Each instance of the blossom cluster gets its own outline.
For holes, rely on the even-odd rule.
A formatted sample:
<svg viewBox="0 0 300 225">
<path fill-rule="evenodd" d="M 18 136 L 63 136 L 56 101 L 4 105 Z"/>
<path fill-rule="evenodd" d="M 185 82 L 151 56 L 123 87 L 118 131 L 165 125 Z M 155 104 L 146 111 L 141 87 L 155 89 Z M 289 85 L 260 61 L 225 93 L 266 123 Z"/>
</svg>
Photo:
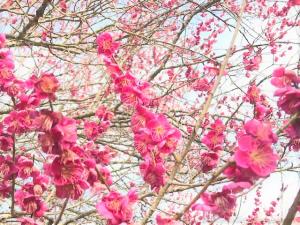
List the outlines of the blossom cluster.
<svg viewBox="0 0 300 225">
<path fill-rule="evenodd" d="M 257 179 L 267 176 L 275 170 L 278 158 L 277 154 L 273 151 L 272 146 L 277 140 L 276 134 L 272 132 L 270 124 L 260 121 L 256 119 L 252 119 L 245 123 L 243 129 L 237 134 L 237 142 L 238 146 L 235 148 L 234 159 L 235 163 L 231 165 L 224 171 L 224 175 L 233 182 L 223 186 L 222 191 L 213 193 L 205 192 L 197 202 L 192 206 L 192 210 L 200 210 L 211 213 L 227 220 L 231 217 L 234 212 L 236 201 L 236 196 L 235 194 L 251 187 Z M 218 137 L 215 133 L 216 127 L 214 123 L 214 129 L 210 131 L 203 137 L 203 141 L 210 149 L 215 151 L 219 149 L 214 145 L 212 143 L 213 137 Z M 224 127 L 219 125 L 221 133 L 224 131 Z M 219 137 L 218 140 L 223 141 L 224 137 Z M 210 142 L 206 141 L 209 137 Z M 219 144 L 222 142 L 215 142 Z M 217 124 L 221 124 L 219 121 Z"/>
<path fill-rule="evenodd" d="M 165 115 L 151 112 L 149 108 L 151 102 L 147 94 L 150 84 L 134 77 L 129 71 L 123 72 L 114 58 L 114 54 L 118 49 L 119 43 L 113 40 L 111 34 L 107 33 L 102 33 L 97 36 L 98 53 L 104 57 L 105 64 L 114 84 L 115 92 L 119 94 L 122 103 L 128 107 L 134 110 L 131 120 L 131 127 L 134 134 L 134 145 L 136 149 L 140 154 L 143 160 L 140 164 L 140 170 L 143 177 L 144 181 L 150 184 L 151 188 L 157 191 L 165 184 L 165 176 L 166 170 L 164 164 L 164 157 L 169 154 L 173 153 L 176 149 L 177 144 L 181 137 L 180 131 L 169 123 Z M 116 199 L 109 200 L 113 195 L 118 199 L 120 194 L 114 192 L 110 192 L 109 195 L 103 197 L 101 202 L 98 205 L 98 210 L 101 215 L 108 219 L 110 224 L 119 224 L 114 221 L 128 222 L 128 217 L 124 216 L 120 219 L 120 212 L 121 210 L 125 216 L 127 214 L 122 207 L 121 201 L 118 201 L 117 208 L 109 207 Z M 107 205 L 107 201 L 110 203 Z"/>
<path fill-rule="evenodd" d="M 112 120 L 114 115 L 113 112 L 109 111 L 105 106 L 100 106 L 96 111 L 95 116 L 97 117 L 99 121 L 98 122 L 85 120 L 84 123 L 84 132 L 86 137 L 90 140 L 94 140 L 98 138 L 101 134 L 107 131 L 111 124 L 111 120 Z"/>
<path fill-rule="evenodd" d="M 300 78 L 297 76 L 295 72 L 286 69 L 282 67 L 279 68 L 275 70 L 274 69 L 273 76 L 271 82 L 274 86 L 278 88 L 275 92 L 275 96 L 276 96 L 280 97 L 277 103 L 279 108 L 283 110 L 284 112 L 288 114 L 292 114 L 296 113 L 300 111 L 300 90 L 298 86 L 300 82 Z"/>
<path fill-rule="evenodd" d="M 248 51 L 243 53 L 243 62 L 245 69 L 245 70 L 250 71 L 258 70 L 259 68 L 259 66 L 262 60 L 261 53 L 261 49 L 260 49 L 255 53 L 253 57 L 251 57 L 252 52 L 253 54 L 253 49 L 251 48 L 249 48 Z"/>
<path fill-rule="evenodd" d="M 277 103 L 279 108 L 283 110 L 287 114 L 291 115 L 300 112 L 300 88 L 299 90 L 300 77 L 296 75 L 296 73 L 283 67 L 279 67 L 273 71 L 273 75 L 271 81 L 271 82 L 277 89 L 274 94 L 280 98 Z M 300 151 L 300 131 L 299 127 L 300 117 L 298 116 L 289 127 L 285 131 L 287 135 L 290 139 L 290 148 L 295 151 Z"/>
<path fill-rule="evenodd" d="M 269 116 L 272 112 L 272 109 L 268 103 L 265 95 L 261 94 L 261 90 L 260 89 L 255 83 L 251 83 L 247 91 L 246 95 L 244 99 L 248 102 L 254 106 L 254 118 L 258 120 L 263 120 Z"/>
<path fill-rule="evenodd" d="M 47 207 L 44 199 L 50 180 L 56 189 L 56 197 L 76 200 L 80 198 L 85 190 L 90 187 L 107 186 L 112 185 L 112 179 L 109 171 L 106 166 L 114 155 L 111 149 L 106 145 L 102 150 L 91 141 L 82 146 L 78 145 L 77 125 L 81 122 L 63 115 L 62 113 L 53 111 L 52 103 L 56 98 L 55 94 L 59 88 L 59 82 L 53 73 L 41 73 L 39 76 L 35 75 L 24 81 L 16 78 L 13 71 L 14 67 L 11 52 L 5 48 L 5 36 L 0 34 L 0 74 L 1 78 L 0 90 L 10 96 L 13 104 L 12 110 L 6 115 L 0 123 L 0 196 L 7 199 L 12 193 L 16 203 L 22 211 L 33 215 L 34 218 L 41 217 L 46 213 Z M 33 154 L 28 153 L 25 146 L 17 147 L 17 138 L 30 132 L 34 132 L 38 138 L 38 143 L 42 151 L 40 152 L 45 160 L 42 167 L 38 166 Z M 100 106 L 95 115 L 100 121 L 98 125 L 98 134 L 102 133 L 108 129 L 112 117 L 112 113 L 104 107 Z M 44 109 L 40 109 L 43 100 L 50 102 L 51 110 Z M 33 219 L 23 218 L 19 221 L 25 224 L 27 220 Z M 89 133 L 88 138 L 94 139 L 93 134 Z"/>
<path fill-rule="evenodd" d="M 223 151 L 223 144 L 225 140 L 225 134 L 224 136 L 225 126 L 221 119 L 216 119 L 213 124 L 210 125 L 210 130 L 205 134 L 201 140 L 202 143 L 207 147 L 207 151 L 201 151 L 199 155 L 197 154 L 195 159 L 194 155 L 191 161 L 192 165 L 192 167 L 202 172 L 206 172 L 210 171 L 216 167 L 219 161 L 220 153 L 222 149 Z M 200 158 L 201 160 L 198 159 Z"/>
</svg>

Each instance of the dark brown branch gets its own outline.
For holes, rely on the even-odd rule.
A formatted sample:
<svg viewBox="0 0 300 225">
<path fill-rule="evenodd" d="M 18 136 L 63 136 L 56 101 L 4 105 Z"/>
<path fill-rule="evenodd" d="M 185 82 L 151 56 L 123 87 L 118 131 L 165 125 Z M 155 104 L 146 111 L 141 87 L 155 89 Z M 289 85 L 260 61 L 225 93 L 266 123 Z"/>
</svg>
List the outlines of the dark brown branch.
<svg viewBox="0 0 300 225">
<path fill-rule="evenodd" d="M 283 222 L 283 225 L 291 225 L 297 212 L 298 208 L 299 205 L 300 207 L 300 188 L 295 198 L 293 203 L 288 212 Z"/>
<path fill-rule="evenodd" d="M 64 211 L 67 205 L 69 198 L 66 198 L 66 199 L 62 207 L 59 215 L 54 224 L 55 225 L 57 225 L 61 219 Z"/>
<path fill-rule="evenodd" d="M 26 34 L 29 29 L 37 24 L 39 19 L 43 16 L 45 11 L 47 7 L 51 1 L 52 0 L 44 0 L 40 7 L 37 9 L 35 17 L 28 22 L 28 23 L 19 34 L 17 38 L 18 39 L 22 39 Z"/>
</svg>

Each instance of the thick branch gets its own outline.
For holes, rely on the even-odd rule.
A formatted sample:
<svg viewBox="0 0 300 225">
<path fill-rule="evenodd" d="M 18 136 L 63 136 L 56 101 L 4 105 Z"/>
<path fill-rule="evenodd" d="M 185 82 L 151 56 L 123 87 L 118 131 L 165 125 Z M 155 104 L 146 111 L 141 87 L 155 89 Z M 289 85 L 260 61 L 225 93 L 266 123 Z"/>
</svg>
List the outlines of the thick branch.
<svg viewBox="0 0 300 225">
<path fill-rule="evenodd" d="M 63 214 L 68 202 L 69 198 L 66 198 L 66 199 L 62 207 L 59 215 L 54 224 L 55 225 L 57 225 L 61 219 Z"/>
<path fill-rule="evenodd" d="M 34 26 L 38 23 L 39 18 L 43 16 L 46 8 L 49 4 L 52 1 L 50 0 L 44 0 L 40 7 L 37 9 L 36 14 L 33 19 L 32 18 L 19 34 L 17 38 L 18 39 L 22 39 L 26 34 L 29 29 Z"/>
<path fill-rule="evenodd" d="M 288 212 L 283 222 L 283 225 L 291 225 L 297 212 L 298 208 L 299 205 L 300 207 L 300 188 L 295 198 L 293 203 Z"/>
</svg>

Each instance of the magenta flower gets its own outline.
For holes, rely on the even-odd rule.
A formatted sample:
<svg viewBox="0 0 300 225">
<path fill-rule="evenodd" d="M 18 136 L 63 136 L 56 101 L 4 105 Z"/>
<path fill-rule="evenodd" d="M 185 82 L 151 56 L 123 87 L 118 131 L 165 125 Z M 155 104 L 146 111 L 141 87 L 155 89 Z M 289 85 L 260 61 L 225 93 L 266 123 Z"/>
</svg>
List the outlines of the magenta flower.
<svg viewBox="0 0 300 225">
<path fill-rule="evenodd" d="M 33 181 L 30 183 L 26 183 L 26 184 L 22 186 L 22 190 L 23 190 L 31 194 L 36 196 L 40 196 L 46 191 L 49 181 L 48 177 L 47 177 L 43 175 L 39 175 L 34 177 L 33 176 Z"/>
<path fill-rule="evenodd" d="M 124 223 L 130 223 L 132 219 L 133 214 L 132 209 L 133 204 L 137 201 L 138 197 L 136 191 L 134 190 L 130 190 L 127 195 L 122 195 L 119 193 L 115 191 L 111 191 L 109 194 L 104 196 L 101 200 L 96 206 L 98 213 L 106 219 L 108 220 L 108 225 L 118 225 Z"/>
<path fill-rule="evenodd" d="M 200 202 L 196 203 L 192 206 L 192 210 L 199 210 L 209 212 L 227 220 L 229 220 L 232 215 L 234 212 L 235 207 L 236 203 L 236 197 L 228 191 L 223 189 L 221 192 L 211 193 L 206 193 L 202 194 Z"/>
<path fill-rule="evenodd" d="M 11 136 L 1 135 L 0 136 L 0 150 L 5 151 L 10 151 L 12 149 L 13 145 L 13 140 Z"/>
<path fill-rule="evenodd" d="M 112 37 L 110 33 L 106 32 L 99 34 L 96 39 L 96 42 L 98 46 L 98 54 L 102 54 L 108 57 L 114 56 L 113 55 L 118 49 L 120 45 L 120 43 L 119 42 L 115 42 Z"/>
<path fill-rule="evenodd" d="M 121 94 L 121 101 L 125 104 L 133 106 L 142 105 L 146 105 L 149 103 L 149 99 L 148 98 L 143 92 L 143 90 L 141 90 L 137 87 L 131 87 L 127 86 L 123 88 Z"/>
<path fill-rule="evenodd" d="M 240 135 L 238 139 L 239 147 L 243 149 L 247 149 L 249 146 L 246 145 L 250 145 L 254 144 L 251 142 L 255 141 L 259 141 L 263 143 L 268 144 L 276 143 L 278 138 L 276 134 L 272 132 L 272 128 L 271 127 L 268 123 L 264 123 L 258 120 L 254 119 L 251 120 L 246 122 L 244 126 L 244 128 L 246 132 L 246 134 L 242 135 Z"/>
<path fill-rule="evenodd" d="M 108 110 L 105 106 L 101 105 L 102 106 L 99 106 L 95 113 L 95 117 L 96 116 L 102 121 L 111 121 L 113 119 L 114 113 Z"/>
<path fill-rule="evenodd" d="M 222 149 L 222 145 L 225 139 L 224 133 L 225 127 L 222 121 L 223 120 L 218 119 L 217 120 L 216 119 L 212 125 L 211 123 L 211 129 L 207 134 L 203 136 L 202 140 L 201 140 L 203 144 L 204 144 L 211 150 L 216 152 Z"/>
<path fill-rule="evenodd" d="M 24 110 L 20 111 L 12 111 L 4 118 L 3 123 L 7 128 L 7 132 L 10 134 L 19 134 L 23 133 L 27 130 L 33 128 L 33 121 L 28 112 Z"/>
<path fill-rule="evenodd" d="M 77 127 L 76 120 L 67 117 L 63 117 L 59 122 L 53 129 L 53 131 L 57 134 L 61 141 L 69 142 L 71 143 L 75 143 L 77 140 Z"/>
<path fill-rule="evenodd" d="M 32 160 L 27 158 L 23 156 L 22 156 L 18 158 L 16 166 L 17 166 L 18 170 L 18 175 L 20 178 L 25 179 L 29 177 L 33 177 L 39 175 L 39 173 L 38 169 L 34 167 L 33 162 Z"/>
<path fill-rule="evenodd" d="M 104 183 L 109 186 L 112 185 L 113 181 L 111 175 L 111 174 L 108 168 L 103 166 L 97 166 L 99 173 L 101 176 L 103 183 Z"/>
<path fill-rule="evenodd" d="M 272 109 L 271 109 L 264 105 L 260 103 L 256 103 L 255 106 L 255 119 L 262 120 L 267 117 L 272 113 Z"/>
<path fill-rule="evenodd" d="M 245 189 L 249 189 L 252 185 L 252 183 L 248 182 L 232 182 L 228 184 L 224 186 L 223 185 L 223 190 L 226 191 L 234 193 L 238 193 L 244 190 Z"/>
<path fill-rule="evenodd" d="M 12 54 L 11 51 L 7 50 L 0 49 L 0 71 L 4 69 L 13 70 L 14 68 L 14 63 L 12 58 Z"/>
<path fill-rule="evenodd" d="M 98 124 L 96 122 L 92 121 L 84 121 L 84 133 L 87 138 L 91 140 L 95 140 L 98 136 L 99 135 L 99 131 Z"/>
<path fill-rule="evenodd" d="M 24 211 L 28 213 L 33 214 L 34 217 L 42 217 L 44 214 L 48 209 L 45 203 L 37 196 L 35 196 L 21 190 L 17 190 L 19 191 L 16 191 L 15 196 L 17 204 L 20 205 L 21 209 Z"/>
<path fill-rule="evenodd" d="M 216 119 L 212 125 L 211 123 L 211 129 L 217 133 L 218 134 L 222 134 L 225 130 L 226 128 L 221 119 Z"/>
<path fill-rule="evenodd" d="M 296 75 L 296 73 L 290 70 L 287 70 L 283 67 L 279 67 L 273 71 L 273 75 L 271 81 L 271 82 L 275 87 L 282 88 L 290 86 L 292 86 L 292 84 L 297 84 L 300 82 L 300 78 Z"/>
<path fill-rule="evenodd" d="M 43 151 L 46 153 L 51 154 L 59 154 L 61 151 L 58 146 L 56 141 L 55 140 L 54 136 L 49 132 L 47 132 L 43 134 L 39 134 L 38 139 L 39 142 Z"/>
<path fill-rule="evenodd" d="M 169 154 L 173 153 L 176 149 L 178 143 L 181 138 L 181 133 L 178 129 L 174 128 L 171 128 L 169 132 L 168 131 L 169 135 L 164 139 L 164 141 L 159 144 L 160 148 L 160 152 L 164 153 Z M 162 144 L 163 142 L 163 146 Z"/>
<path fill-rule="evenodd" d="M 212 87 L 212 84 L 208 82 L 209 81 L 205 78 L 199 78 L 201 79 L 197 79 L 194 84 L 193 87 L 194 90 L 199 91 L 210 91 Z"/>
<path fill-rule="evenodd" d="M 0 155 L 0 176 L 1 180 L 7 180 L 12 179 L 13 176 L 17 174 L 18 170 L 16 166 L 14 164 L 11 157 L 9 156 L 5 156 Z"/>
<path fill-rule="evenodd" d="M 292 87 L 285 87 L 287 88 L 282 88 L 278 89 L 275 93 L 275 96 L 279 96 L 279 99 L 277 103 L 278 107 L 280 108 L 288 114 L 293 114 L 300 111 L 300 90 Z"/>
<path fill-rule="evenodd" d="M 122 92 L 123 88 L 128 87 L 136 87 L 138 86 L 138 82 L 137 79 L 130 73 L 128 72 L 124 74 L 126 75 L 117 76 L 114 80 L 115 84 L 115 89 L 118 93 Z"/>
<path fill-rule="evenodd" d="M 255 180 L 259 179 L 259 176 L 255 173 L 249 168 L 244 168 L 240 167 L 235 164 L 235 165 L 230 166 L 223 172 L 225 176 L 237 183 L 242 182 L 246 182 L 252 184 L 254 184 Z"/>
<path fill-rule="evenodd" d="M 203 136 L 202 140 L 201 140 L 203 144 L 204 144 L 211 150 L 216 152 L 222 149 L 222 145 L 224 141 L 224 135 L 218 133 L 213 130 L 211 130 L 204 136 Z"/>
<path fill-rule="evenodd" d="M 274 153 L 270 146 L 264 145 L 256 146 L 258 145 L 253 145 L 251 149 L 243 150 L 239 148 L 236 149 L 234 157 L 237 165 L 243 168 L 249 168 L 255 173 L 259 176 L 263 177 L 267 176 L 275 170 L 277 165 L 278 155 Z"/>
<path fill-rule="evenodd" d="M 134 139 L 134 146 L 136 150 L 140 153 L 142 157 L 144 157 L 150 154 L 150 153 L 155 147 L 155 146 L 152 140 L 150 135 L 149 135 L 145 133 L 142 132 L 135 134 Z"/>
<path fill-rule="evenodd" d="M 260 62 L 261 64 L 262 59 L 261 55 L 256 55 L 252 58 L 249 58 L 250 53 L 246 52 L 243 54 L 244 58 L 243 56 L 243 61 L 245 69 L 246 70 L 251 71 L 258 70 L 259 68 Z"/>
<path fill-rule="evenodd" d="M 171 134 L 175 132 L 175 130 L 171 129 L 171 127 L 167 119 L 164 115 L 158 115 L 156 118 L 146 122 L 146 127 L 150 134 L 151 138 L 154 142 L 160 142 L 164 140 L 167 136 L 167 135 Z"/>
<path fill-rule="evenodd" d="M 260 90 L 255 84 L 251 84 L 248 89 L 247 92 L 247 96 L 246 94 L 247 99 L 251 104 L 255 104 L 255 103 L 260 101 Z"/>
<path fill-rule="evenodd" d="M 0 199 L 4 199 L 9 197 L 10 196 L 12 188 L 11 190 L 11 187 L 10 182 L 6 180 L 2 180 L 0 183 Z"/>
<path fill-rule="evenodd" d="M 82 164 L 79 159 L 75 160 L 65 160 L 63 161 L 61 157 L 56 157 L 51 164 L 45 164 L 44 166 L 45 172 L 49 175 L 53 177 L 53 183 L 56 185 L 63 185 L 71 183 L 76 181 L 82 178 L 84 170 L 84 168 Z"/>
<path fill-rule="evenodd" d="M 11 70 L 7 68 L 3 68 L 1 69 L 0 67 L 0 89 L 1 89 L 5 86 L 6 86 L 7 83 L 11 83 L 15 78 L 13 73 L 12 70 Z"/>
<path fill-rule="evenodd" d="M 69 183 L 62 185 L 56 185 L 56 196 L 59 198 L 70 198 L 74 200 L 76 200 L 80 198 L 85 190 L 89 188 L 89 187 L 88 183 L 85 180 L 79 179 L 74 182 Z"/>
<path fill-rule="evenodd" d="M 291 139 L 290 144 L 291 149 L 295 151 L 299 151 L 300 149 L 300 118 L 297 118 L 285 131 L 289 138 Z"/>
<path fill-rule="evenodd" d="M 289 0 L 288 4 L 291 6 L 296 6 L 300 5 L 300 0 Z"/>
<path fill-rule="evenodd" d="M 52 112 L 51 112 L 47 110 L 42 110 L 40 114 L 35 117 L 33 122 L 36 129 L 36 130 L 46 132 L 50 131 L 54 124 L 55 120 L 55 116 L 52 115 Z"/>
<path fill-rule="evenodd" d="M 217 165 L 219 161 L 219 155 L 217 153 L 213 152 L 204 152 L 200 154 L 200 159 L 198 160 L 198 164 L 197 169 L 205 173 L 215 168 Z"/>
<path fill-rule="evenodd" d="M 165 185 L 165 176 L 166 170 L 165 168 L 162 160 L 158 158 L 157 160 L 153 160 L 147 157 L 144 162 L 143 161 L 140 165 L 140 171 L 143 177 L 144 181 L 150 185 L 153 190 L 157 191 L 161 188 L 160 187 Z"/>
<path fill-rule="evenodd" d="M 142 106 L 138 105 L 136 108 L 136 111 L 131 118 L 131 127 L 134 133 L 137 133 L 141 128 L 145 128 L 146 126 L 146 121 L 151 121 L 149 120 L 155 119 L 155 117 L 156 115 Z"/>
<path fill-rule="evenodd" d="M 42 98 L 48 98 L 51 100 L 55 100 L 55 92 L 58 90 L 59 86 L 59 82 L 57 78 L 51 73 L 44 73 L 38 78 L 33 77 L 31 78 L 35 80 L 35 88 L 38 95 Z"/>
<path fill-rule="evenodd" d="M 104 146 L 104 148 L 100 150 L 98 149 L 91 149 L 90 152 L 91 156 L 95 161 L 97 164 L 100 163 L 104 165 L 108 165 L 110 163 L 111 159 L 115 157 L 117 153 L 108 146 Z"/>
<path fill-rule="evenodd" d="M 121 69 L 117 63 L 115 63 L 114 59 L 108 58 L 104 58 L 103 60 L 107 69 L 108 73 L 112 76 L 113 80 L 116 76 L 118 76 L 122 74 L 122 70 Z"/>
</svg>

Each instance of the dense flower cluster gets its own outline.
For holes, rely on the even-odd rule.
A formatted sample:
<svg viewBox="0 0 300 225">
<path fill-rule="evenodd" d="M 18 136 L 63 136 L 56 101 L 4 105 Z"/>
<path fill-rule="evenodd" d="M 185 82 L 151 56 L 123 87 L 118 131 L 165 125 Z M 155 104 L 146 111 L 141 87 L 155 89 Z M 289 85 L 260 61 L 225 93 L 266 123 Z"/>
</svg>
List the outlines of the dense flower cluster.
<svg viewBox="0 0 300 225">
<path fill-rule="evenodd" d="M 200 210 L 210 212 L 220 217 L 228 220 L 232 215 L 234 211 L 236 202 L 236 198 L 232 191 L 227 189 L 225 185 L 222 191 L 221 192 L 211 193 L 205 193 L 201 196 L 201 200 L 197 203 L 193 205 L 192 210 Z"/>
<path fill-rule="evenodd" d="M 213 193 L 205 192 L 197 203 L 193 205 L 192 210 L 199 210 L 209 212 L 227 220 L 231 217 L 234 211 L 236 199 L 235 193 L 240 192 L 254 184 L 255 181 L 261 177 L 269 176 L 276 168 L 278 159 L 278 155 L 273 152 L 272 145 L 277 142 L 277 136 L 272 131 L 271 127 L 268 123 L 262 122 L 256 119 L 252 119 L 244 124 L 243 130 L 238 133 L 237 140 L 238 146 L 236 147 L 234 157 L 235 163 L 227 168 L 224 173 L 227 177 L 233 181 L 233 183 L 223 186 L 222 191 Z M 211 144 L 213 137 L 219 137 L 213 133 L 216 132 L 211 130 L 203 139 L 205 144 L 212 150 L 216 150 L 215 145 Z M 215 127 L 220 127 L 221 134 L 225 129 L 220 122 L 215 122 L 213 130 L 217 130 Z M 218 139 L 223 141 L 223 137 Z M 209 135 L 210 137 L 208 142 L 207 140 Z M 216 124 L 222 125 L 220 126 L 216 126 Z M 210 164 L 213 160 L 209 160 Z"/>
<path fill-rule="evenodd" d="M 249 48 L 248 51 L 243 53 L 243 62 L 245 69 L 245 70 L 250 71 L 258 70 L 259 68 L 259 66 L 262 60 L 261 54 L 261 50 L 257 51 L 254 55 L 254 56 L 251 57 L 252 53 L 253 53 L 253 49 L 251 48 Z"/>
<path fill-rule="evenodd" d="M 145 161 L 140 164 L 141 172 L 145 181 L 150 184 L 152 189 L 160 190 L 158 189 L 165 184 L 165 180 L 164 176 L 165 174 L 163 155 L 170 154 L 176 150 L 176 147 L 181 135 L 180 131 L 169 123 L 165 115 L 151 112 L 147 107 L 150 101 L 145 93 L 149 87 L 149 83 L 137 79 L 128 71 L 123 74 L 122 70 L 114 59 L 113 54 L 117 49 L 118 43 L 114 42 L 111 35 L 107 33 L 102 33 L 97 37 L 98 53 L 105 56 L 104 60 L 114 82 L 116 94 L 119 93 L 121 98 L 122 103 L 135 110 L 131 120 L 131 125 L 134 135 L 134 143 L 135 147 Z"/>
<path fill-rule="evenodd" d="M 99 183 L 103 185 L 112 185 L 112 180 L 109 171 L 106 166 L 114 155 L 111 149 L 105 146 L 101 151 L 92 141 L 83 146 L 77 144 L 78 139 L 77 130 L 78 121 L 53 110 L 51 102 L 56 100 L 55 94 L 59 88 L 59 82 L 53 73 L 41 73 L 40 76 L 33 75 L 27 80 L 23 81 L 16 78 L 13 73 L 14 65 L 12 58 L 11 52 L 5 48 L 5 37 L 1 33 L 0 38 L 0 90 L 4 93 L 11 97 L 13 104 L 13 110 L 8 113 L 0 123 L 0 197 L 7 198 L 12 193 L 12 189 L 14 184 L 14 195 L 16 204 L 25 212 L 33 215 L 33 217 L 42 217 L 47 210 L 46 204 L 43 200 L 43 193 L 47 190 L 50 178 L 53 185 L 54 183 L 56 190 L 56 196 L 59 198 L 69 198 L 75 200 L 81 197 L 86 188 L 99 186 Z M 20 151 L 16 149 L 16 138 L 30 132 L 35 132 L 38 137 L 38 142 L 42 150 L 46 160 L 42 169 L 36 167 L 33 155 Z M 110 121 L 113 115 L 109 110 L 102 106 L 96 112 L 96 116 L 100 121 L 97 125 L 97 132 L 96 136 L 106 131 L 110 125 Z M 46 109 L 38 110 L 43 101 L 50 101 L 51 111 Z M 85 131 L 88 138 L 93 139 L 95 138 L 88 125 L 84 124 Z M 21 224 L 31 223 L 32 219 L 24 218 L 20 220 Z M 16 186 L 19 179 L 25 181 Z"/>
<path fill-rule="evenodd" d="M 224 141 L 225 137 L 224 133 L 225 129 L 225 127 L 221 120 L 219 119 L 218 119 L 211 125 L 211 129 L 202 139 L 202 143 L 205 144 L 210 151 L 217 152 L 220 150 L 222 150 L 222 145 Z"/>
<path fill-rule="evenodd" d="M 300 88 L 299 90 L 300 77 L 293 71 L 286 69 L 283 67 L 279 67 L 273 71 L 273 75 L 271 81 L 274 86 L 278 88 L 275 93 L 275 97 L 276 96 L 280 97 L 277 103 L 279 108 L 288 114 L 294 114 L 300 112 Z M 290 144 L 291 149 L 295 151 L 299 151 L 300 147 L 300 141 L 299 118 L 296 118 L 286 131 L 287 136 L 291 139 Z"/>
<path fill-rule="evenodd" d="M 100 136 L 100 135 L 106 131 L 107 131 L 111 124 L 111 120 L 112 120 L 114 115 L 113 112 L 109 111 L 105 106 L 100 106 L 96 111 L 95 115 L 98 119 L 99 120 L 98 122 L 85 120 L 84 123 L 84 132 L 86 137 L 90 140 L 94 140 Z"/>
<path fill-rule="evenodd" d="M 170 154 L 176 150 L 177 143 L 181 137 L 180 131 L 169 123 L 165 115 L 151 112 L 147 107 L 149 106 L 150 100 L 146 93 L 149 88 L 149 83 L 139 80 L 132 75 L 129 71 L 123 72 L 115 60 L 113 56 L 117 50 L 119 43 L 115 42 L 109 33 L 102 33 L 97 37 L 98 53 L 104 56 L 104 61 L 113 81 L 116 93 L 120 94 L 121 102 L 135 111 L 131 119 L 131 125 L 134 136 L 134 145 L 137 151 L 139 152 L 143 159 L 140 165 L 140 170 L 143 177 L 144 181 L 150 184 L 151 188 L 157 191 L 165 184 L 165 176 L 166 170 L 164 164 L 164 155 Z M 118 224 L 114 222 L 117 215 L 118 210 L 110 210 L 112 215 L 110 216 L 102 210 L 98 210 L 100 214 L 109 220 L 111 224 Z M 110 192 L 109 196 L 105 196 L 99 204 L 101 207 L 106 199 L 119 194 Z M 120 220 L 125 223 L 128 219 L 124 218 Z"/>
<path fill-rule="evenodd" d="M 15 66 L 12 53 L 6 46 L 6 37 L 0 33 L 0 91 L 10 102 L 7 106 L 10 110 L 4 113 L 0 122 L 0 198 L 12 198 L 12 217 L 19 214 L 30 215 L 30 217 L 17 218 L 21 225 L 35 224 L 47 215 L 48 207 L 45 198 L 50 185 L 54 186 L 56 197 L 68 200 L 79 200 L 86 190 L 97 191 L 101 198 L 96 207 L 99 214 L 105 219 L 109 225 L 132 224 L 135 204 L 139 199 L 137 190 L 131 189 L 125 195 L 112 188 L 113 180 L 108 166 L 116 153 L 109 147 L 96 145 L 97 139 L 111 127 L 114 114 L 106 106 L 100 105 L 91 119 L 74 119 L 54 110 L 60 84 L 55 74 L 48 71 L 35 74 L 25 80 L 18 79 L 14 73 Z M 187 148 L 187 158 L 197 144 L 206 150 L 201 150 L 192 166 L 202 173 L 207 173 L 217 167 L 223 154 L 229 162 L 205 185 L 201 196 L 190 204 L 188 210 L 204 212 L 202 220 L 208 212 L 229 221 L 236 207 L 237 194 L 253 186 L 258 179 L 268 177 L 276 168 L 279 157 L 272 147 L 277 141 L 277 136 L 272 130 L 271 123 L 267 121 L 272 112 L 272 108 L 254 80 L 249 86 L 243 100 L 253 106 L 253 117 L 241 126 L 232 117 L 224 124 L 221 119 L 216 119 L 209 125 L 209 114 L 204 110 L 203 136 Z M 166 183 L 167 172 L 166 161 L 176 150 L 181 138 L 181 131 L 169 122 L 167 115 L 153 111 L 160 99 L 150 99 L 150 83 L 137 78 L 130 69 L 133 56 L 128 56 L 120 66 L 114 57 L 122 43 L 115 41 L 110 33 L 104 32 L 96 37 L 98 55 L 101 55 L 115 92 L 123 105 L 131 113 L 130 126 L 132 131 L 134 147 L 140 160 L 138 168 L 145 183 L 157 194 Z M 274 95 L 279 97 L 277 104 L 286 114 L 292 115 L 300 112 L 299 76 L 294 72 L 281 67 L 274 71 L 271 82 L 277 89 Z M 191 65 L 187 65 L 184 76 L 189 81 L 191 90 L 202 92 L 197 94 L 202 97 L 211 91 L 220 70 L 217 62 L 203 63 L 204 75 L 211 78 L 201 77 L 193 69 Z M 247 45 L 247 51 L 243 55 L 243 63 L 248 77 L 250 71 L 258 70 L 262 60 L 262 48 L 256 51 Z M 288 145 L 293 151 L 300 151 L 300 118 L 295 118 L 283 132 L 290 138 Z M 166 217 L 161 214 L 156 215 L 156 224 L 161 225 L 182 224 L 174 219 L 178 216 L 189 216 L 178 213 L 173 217 Z M 27 145 L 16 141 L 28 135 L 37 138 L 37 152 L 27 151 Z M 225 177 L 220 178 L 231 182 L 215 192 L 209 192 L 207 188 L 222 173 Z M 227 135 L 227 124 L 237 132 L 236 141 L 231 144 Z M 175 188 L 176 182 L 181 182 L 181 175 L 175 175 L 169 189 L 164 191 L 178 192 Z M 175 80 L 178 70 L 173 68 L 168 70 L 169 81 Z M 268 217 L 273 215 L 277 202 L 273 203 L 265 212 Z M 184 166 L 185 156 L 179 159 L 174 155 L 182 170 L 191 168 Z M 66 12 L 68 8 L 66 1 L 60 1 L 59 6 L 61 11 Z M 255 220 L 258 212 L 256 208 L 248 221 L 250 225 Z M 289 0 L 288 7 L 299 5 L 299 0 Z M 47 41 L 48 32 L 44 30 L 41 36 L 43 42 Z M 193 129 L 187 121 L 187 136 Z M 227 96 L 216 101 L 223 104 L 226 100 Z M 206 29 L 207 24 L 198 28 L 198 30 Z M 104 93 L 111 93 L 110 85 Z M 196 39 L 200 42 L 200 30 Z M 154 55 L 154 61 L 158 63 L 158 57 Z M 83 143 L 79 138 L 87 139 Z M 271 52 L 276 52 L 276 45 Z M 179 49 L 172 52 L 179 54 Z M 233 99 L 241 100 L 239 96 Z M 154 49 L 152 54 L 158 53 Z M 218 33 L 223 32 L 221 27 Z M 136 185 L 130 182 L 131 187 Z"/>
<path fill-rule="evenodd" d="M 261 95 L 261 91 L 255 83 L 251 83 L 249 86 L 247 93 L 244 99 L 254 106 L 254 118 L 258 120 L 263 120 L 269 116 L 272 112 L 272 109 L 268 103 L 265 96 L 262 93 Z"/>
<path fill-rule="evenodd" d="M 199 171 L 205 172 L 205 173 L 215 168 L 219 162 L 219 158 L 220 154 L 223 149 L 223 144 L 225 140 L 225 134 L 224 136 L 225 126 L 222 121 L 223 120 L 217 119 L 210 126 L 210 130 L 205 134 L 201 140 L 202 143 L 207 147 L 206 151 L 197 152 L 197 154 L 190 156 L 190 158 L 191 166 Z M 200 158 L 201 160 L 198 159 Z"/>
</svg>

